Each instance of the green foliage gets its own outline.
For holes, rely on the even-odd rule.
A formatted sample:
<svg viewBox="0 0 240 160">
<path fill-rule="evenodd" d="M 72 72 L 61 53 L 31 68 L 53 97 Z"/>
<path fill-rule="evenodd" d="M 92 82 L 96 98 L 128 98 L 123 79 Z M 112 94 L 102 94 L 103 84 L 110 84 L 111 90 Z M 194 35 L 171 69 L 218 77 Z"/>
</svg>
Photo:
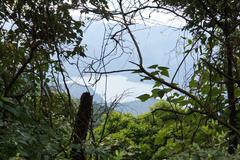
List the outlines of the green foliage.
<svg viewBox="0 0 240 160">
<path fill-rule="evenodd" d="M 232 157 L 226 153 L 224 146 L 226 142 L 227 144 L 225 131 L 220 127 L 218 125 L 216 121 L 209 120 L 208 118 L 200 114 L 180 115 L 172 112 L 164 111 L 164 109 L 172 109 L 172 106 L 176 111 L 184 113 L 186 111 L 177 106 L 173 106 L 169 103 L 165 101 L 160 101 L 151 107 L 151 113 L 147 113 L 136 117 L 129 114 L 124 114 L 117 112 L 113 112 L 109 117 L 107 125 L 100 125 L 95 130 L 95 135 L 97 135 L 97 139 L 103 138 L 99 146 L 103 147 L 108 154 L 107 158 L 114 157 L 117 159 L 169 159 L 185 159 L 198 158 L 202 159 L 209 158 L 216 158 L 222 156 L 222 158 Z M 105 127 L 105 131 L 101 138 L 99 136 L 104 126 Z"/>
<path fill-rule="evenodd" d="M 184 159 L 195 160 L 206 160 L 204 159 L 213 160 L 236 160 L 240 158 L 240 156 L 238 153 L 235 155 L 230 155 L 222 148 L 217 147 L 211 148 L 203 148 L 198 145 L 199 144 L 193 143 L 195 144 L 192 144 L 190 149 L 189 150 L 174 156 L 169 159 L 174 160 L 180 160 Z"/>
<path fill-rule="evenodd" d="M 84 57 L 85 55 L 84 48 L 81 44 L 83 34 L 82 29 L 84 23 L 80 20 L 75 20 L 70 13 L 71 11 L 79 8 L 79 6 L 87 2 L 81 1 L 49 0 L 45 1 L 39 0 L 28 1 L 24 0 L 5 0 L 0 2 L 0 159 L 70 159 L 72 125 L 76 105 L 74 100 L 58 88 L 62 88 L 60 80 L 65 78 L 66 75 L 62 61 L 79 56 Z M 102 11 L 107 9 L 107 4 L 105 0 L 98 1 L 92 0 L 89 2 Z M 59 74 L 62 76 L 60 79 Z"/>
<path fill-rule="evenodd" d="M 199 58 L 193 66 L 194 71 L 188 82 L 187 89 L 179 88 L 178 84 L 174 83 L 174 76 L 170 83 L 169 68 L 155 64 L 143 71 L 142 66 L 134 73 L 138 73 L 143 77 L 142 80 L 153 80 L 154 84 L 150 94 L 143 94 L 138 97 L 142 102 L 151 98 L 164 99 L 168 102 L 161 100 L 151 107 L 151 112 L 137 116 L 110 111 L 102 115 L 97 113 L 87 141 L 83 146 L 88 159 L 180 159 L 240 159 L 239 154 L 229 155 L 226 150 L 226 146 L 231 143 L 234 136 L 232 127 L 239 131 L 239 115 L 238 98 L 240 94 L 239 83 L 239 9 L 240 3 L 236 0 L 231 1 L 181 0 L 154 0 L 159 8 L 164 8 L 185 19 L 187 23 L 184 29 L 192 34 L 192 38 L 182 37 L 186 42 L 183 53 L 186 57 L 191 54 L 195 58 Z M 67 1 L 63 0 L 49 0 L 45 1 L 39 0 L 28 1 L 24 0 L 5 0 L 0 2 L 0 147 L 0 159 L 70 159 L 70 151 L 72 147 L 81 148 L 71 144 L 71 134 L 73 118 L 77 106 L 71 96 L 60 91 L 59 80 L 56 75 L 60 74 L 65 83 L 66 74 L 62 62 L 79 56 L 85 57 L 84 47 L 81 43 L 83 36 L 82 27 L 85 23 L 75 19 L 70 15 L 70 11 L 81 8 L 81 5 L 91 4 L 91 11 L 107 19 L 113 18 L 106 0 Z M 55 83 L 54 87 L 49 85 Z"/>
<path fill-rule="evenodd" d="M 236 0 L 230 1 L 220 0 L 216 1 L 198 0 L 182 0 L 178 1 L 174 0 L 155 0 L 156 8 L 166 10 L 185 20 L 186 24 L 183 29 L 190 33 L 192 37 L 182 37 L 185 42 L 184 49 L 184 57 L 171 81 L 169 81 L 164 77 L 169 77 L 167 70 L 155 64 L 149 67 L 149 70 L 143 69 L 139 74 L 144 78 L 141 80 L 151 80 L 155 83 L 153 87 L 151 96 L 144 94 L 138 97 L 141 100 L 145 101 L 150 98 L 164 98 L 172 104 L 172 106 L 178 106 L 181 110 L 185 110 L 184 112 L 177 110 L 176 113 L 176 108 L 166 109 L 160 109 L 162 110 L 188 117 L 190 115 L 194 113 L 207 117 L 216 121 L 225 128 L 229 128 L 229 153 L 234 153 L 237 148 L 239 136 L 239 114 L 238 116 L 239 108 L 238 102 L 239 86 L 239 68 L 237 64 L 239 57 L 239 44 L 235 42 L 239 40 L 239 27 L 235 27 L 239 25 L 239 11 L 236 6 L 240 6 L 240 2 Z M 194 61 L 192 73 L 186 81 L 186 87 L 182 87 L 174 83 L 174 79 L 185 60 L 192 55 Z M 203 131 L 209 134 L 206 128 L 202 128 Z"/>
<path fill-rule="evenodd" d="M 6 159 L 17 156 L 22 157 L 34 159 L 54 159 L 58 157 L 68 158 L 69 141 L 71 134 L 71 127 L 68 119 L 62 110 L 63 106 L 59 104 L 58 97 L 57 95 L 52 99 L 57 98 L 51 103 L 58 103 L 52 110 L 47 113 L 43 112 L 36 112 L 34 108 L 26 105 L 21 105 L 17 106 L 13 104 L 8 107 L 12 107 L 12 108 L 1 113 L 1 119 L 1 135 L 0 137 L 1 141 L 1 145 L 0 150 L 1 158 Z M 0 109 L 5 106 L 7 106 L 9 102 L 4 99 L 4 101 L 1 101 Z"/>
</svg>

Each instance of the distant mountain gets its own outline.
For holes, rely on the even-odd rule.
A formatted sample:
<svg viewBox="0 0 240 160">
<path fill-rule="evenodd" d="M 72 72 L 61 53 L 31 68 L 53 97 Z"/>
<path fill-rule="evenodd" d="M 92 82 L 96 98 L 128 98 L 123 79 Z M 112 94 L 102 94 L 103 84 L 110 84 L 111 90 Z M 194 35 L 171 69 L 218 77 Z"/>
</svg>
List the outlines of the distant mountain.
<svg viewBox="0 0 240 160">
<path fill-rule="evenodd" d="M 158 101 L 155 99 L 150 99 L 144 102 L 139 101 L 139 100 L 127 102 L 121 103 L 116 107 L 116 110 L 125 113 L 131 113 L 135 115 L 138 115 L 147 112 L 151 111 L 149 109 L 150 105 L 151 106 Z M 82 93 L 86 92 L 89 90 L 92 95 L 94 92 L 94 90 L 90 87 L 89 86 L 87 91 L 87 88 L 85 86 L 74 83 L 68 85 L 70 92 L 71 96 L 75 98 L 79 99 Z M 94 104 L 95 103 L 96 103 L 100 104 L 104 102 L 104 100 L 100 95 L 95 93 L 93 97 Z"/>
<path fill-rule="evenodd" d="M 95 102 L 99 103 L 103 103 L 104 101 L 104 100 L 99 94 L 93 92 L 95 91 L 90 87 L 88 85 L 88 90 L 85 86 L 75 83 L 70 83 L 72 84 L 68 84 L 68 85 L 70 92 L 71 96 L 75 98 L 79 99 L 82 94 L 82 93 L 87 92 L 89 91 L 92 95 L 94 93 L 93 100 Z"/>
<path fill-rule="evenodd" d="M 131 113 L 135 115 L 137 115 L 145 113 L 150 111 L 150 107 L 155 103 L 158 101 L 155 99 L 150 99 L 144 102 L 139 101 L 139 100 L 127 102 L 119 104 L 117 108 L 115 109 L 118 111 L 125 113 Z"/>
</svg>

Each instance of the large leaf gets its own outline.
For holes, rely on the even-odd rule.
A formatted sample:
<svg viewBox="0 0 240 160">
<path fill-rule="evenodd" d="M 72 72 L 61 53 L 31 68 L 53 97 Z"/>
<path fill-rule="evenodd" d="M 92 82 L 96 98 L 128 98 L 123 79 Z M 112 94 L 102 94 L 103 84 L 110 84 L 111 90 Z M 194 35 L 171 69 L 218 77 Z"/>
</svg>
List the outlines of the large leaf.
<svg viewBox="0 0 240 160">
<path fill-rule="evenodd" d="M 143 102 L 148 100 L 151 96 L 148 94 L 144 94 L 137 97 L 139 99 Z"/>
</svg>

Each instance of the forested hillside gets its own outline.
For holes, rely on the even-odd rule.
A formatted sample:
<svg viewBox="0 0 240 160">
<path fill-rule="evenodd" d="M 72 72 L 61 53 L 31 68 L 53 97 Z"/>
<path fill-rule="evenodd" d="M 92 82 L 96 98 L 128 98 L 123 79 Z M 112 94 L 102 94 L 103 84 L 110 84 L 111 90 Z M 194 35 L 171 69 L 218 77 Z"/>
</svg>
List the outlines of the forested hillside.
<svg viewBox="0 0 240 160">
<path fill-rule="evenodd" d="M 220 159 L 240 159 L 239 149 L 240 135 L 240 114 L 239 110 L 240 82 L 240 0 L 86 0 L 0 0 L 0 160 L 136 160 L 187 159 L 191 160 Z M 142 114 L 136 114 L 121 112 L 127 107 L 123 99 L 132 95 L 127 90 L 118 95 L 112 95 L 108 88 L 110 74 L 120 74 L 132 79 L 129 75 L 139 77 L 142 85 L 148 84 L 150 92 L 143 93 L 137 97 L 140 101 L 155 103 L 149 106 L 149 111 L 144 113 L 137 109 Z M 169 65 L 162 65 L 167 59 L 158 57 L 166 52 L 153 48 L 145 50 L 143 45 L 150 45 L 145 40 L 140 40 L 136 37 L 141 37 L 141 31 L 152 26 L 157 26 L 162 19 L 166 28 L 180 31 L 178 38 L 173 40 L 177 44 L 171 52 L 173 57 L 181 60 L 176 63 L 169 62 Z M 92 40 L 93 44 L 84 44 L 83 40 L 87 29 L 94 23 L 101 23 L 103 27 L 100 50 L 88 53 L 88 46 L 94 46 L 97 38 Z M 76 88 L 72 72 L 77 73 L 84 91 Z M 169 43 L 160 44 L 161 34 L 154 33 L 157 41 L 150 41 L 156 46 L 166 45 Z M 129 103 L 131 109 L 146 107 L 141 103 Z M 99 95 L 96 91 L 100 84 L 104 91 Z M 123 82 L 119 82 L 115 86 L 119 88 L 125 87 Z M 171 21 L 175 24 L 167 23 Z"/>
</svg>

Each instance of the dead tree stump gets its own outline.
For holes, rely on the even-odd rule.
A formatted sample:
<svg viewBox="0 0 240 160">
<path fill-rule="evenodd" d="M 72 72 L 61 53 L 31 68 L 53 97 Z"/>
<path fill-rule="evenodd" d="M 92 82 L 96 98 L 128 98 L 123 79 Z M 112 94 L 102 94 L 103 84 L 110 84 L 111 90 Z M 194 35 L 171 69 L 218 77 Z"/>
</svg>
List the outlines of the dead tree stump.
<svg viewBox="0 0 240 160">
<path fill-rule="evenodd" d="M 72 140 L 73 138 L 73 144 L 78 145 L 81 147 L 78 149 L 73 147 L 71 152 L 71 156 L 73 160 L 86 160 L 86 158 L 84 152 L 84 142 L 86 141 L 86 137 L 88 132 L 89 126 L 90 120 L 91 122 L 92 110 L 92 97 L 89 92 L 84 92 L 86 93 L 83 93 L 80 99 L 80 103 L 77 115 L 76 114 L 75 120 Z"/>
</svg>

